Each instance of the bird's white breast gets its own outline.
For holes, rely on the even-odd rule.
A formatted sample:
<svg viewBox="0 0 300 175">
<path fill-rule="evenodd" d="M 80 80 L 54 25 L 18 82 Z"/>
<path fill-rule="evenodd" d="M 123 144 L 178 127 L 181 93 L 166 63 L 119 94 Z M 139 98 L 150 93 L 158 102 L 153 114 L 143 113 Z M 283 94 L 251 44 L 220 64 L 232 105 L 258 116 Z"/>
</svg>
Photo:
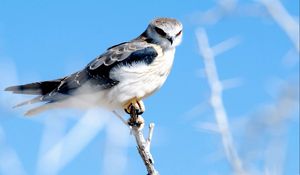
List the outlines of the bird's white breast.
<svg viewBox="0 0 300 175">
<path fill-rule="evenodd" d="M 121 66 L 112 70 L 110 74 L 111 78 L 115 79 L 119 81 L 119 83 L 111 89 L 107 90 L 105 97 L 105 100 L 110 103 L 110 106 L 116 106 L 120 107 L 129 100 L 135 97 L 140 98 L 144 98 L 150 95 L 156 91 L 162 86 L 170 72 L 173 62 L 175 51 L 175 49 L 171 49 L 163 52 L 161 48 L 155 45 L 158 55 L 151 64 L 148 65 L 142 62 L 135 63 L 129 66 Z"/>
</svg>

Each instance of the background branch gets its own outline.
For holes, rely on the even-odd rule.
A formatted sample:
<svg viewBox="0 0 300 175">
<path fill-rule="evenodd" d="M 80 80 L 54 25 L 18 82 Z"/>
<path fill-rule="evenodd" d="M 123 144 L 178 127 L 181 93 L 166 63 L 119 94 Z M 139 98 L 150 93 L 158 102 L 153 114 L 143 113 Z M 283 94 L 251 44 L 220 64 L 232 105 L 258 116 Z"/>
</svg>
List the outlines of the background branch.
<svg viewBox="0 0 300 175">
<path fill-rule="evenodd" d="M 218 77 L 218 75 L 214 59 L 214 51 L 210 48 L 208 38 L 206 33 L 204 29 L 199 29 L 197 33 L 196 32 L 200 53 L 203 57 L 204 63 L 204 67 L 210 88 L 211 88 L 211 104 L 215 114 L 217 125 L 221 135 L 224 149 L 226 154 L 226 156 L 235 173 L 239 175 L 243 175 L 247 174 L 243 167 L 242 162 L 235 148 L 229 126 L 225 109 L 223 104 L 222 95 L 222 84 Z"/>
<path fill-rule="evenodd" d="M 260 0 L 259 2 L 264 6 L 265 6 L 270 15 L 274 20 L 283 30 L 288 36 L 293 43 L 295 48 L 299 53 L 299 22 L 291 16 L 284 6 L 283 6 L 279 0 Z"/>
</svg>

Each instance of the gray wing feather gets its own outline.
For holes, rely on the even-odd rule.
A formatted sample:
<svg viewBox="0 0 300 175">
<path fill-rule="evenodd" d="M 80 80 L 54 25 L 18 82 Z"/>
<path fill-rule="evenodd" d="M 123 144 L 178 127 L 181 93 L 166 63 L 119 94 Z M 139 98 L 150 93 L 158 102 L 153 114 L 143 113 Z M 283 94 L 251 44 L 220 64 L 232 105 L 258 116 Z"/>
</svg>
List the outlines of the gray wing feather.
<svg viewBox="0 0 300 175">
<path fill-rule="evenodd" d="M 144 42 L 127 42 L 129 43 L 125 43 L 118 45 L 114 46 L 108 49 L 107 52 L 101 55 L 97 58 L 94 60 L 88 65 L 90 70 L 94 70 L 98 68 L 100 66 L 104 64 L 105 66 L 109 66 L 116 62 L 117 61 L 122 61 L 130 56 L 130 54 L 138 50 L 144 49 L 150 45 Z"/>
</svg>

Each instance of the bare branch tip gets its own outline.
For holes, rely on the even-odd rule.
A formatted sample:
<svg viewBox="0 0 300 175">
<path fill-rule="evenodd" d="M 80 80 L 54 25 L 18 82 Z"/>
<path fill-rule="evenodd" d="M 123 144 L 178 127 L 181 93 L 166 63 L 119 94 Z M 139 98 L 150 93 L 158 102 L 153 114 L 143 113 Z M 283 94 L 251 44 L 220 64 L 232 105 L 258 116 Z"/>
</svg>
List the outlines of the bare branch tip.
<svg viewBox="0 0 300 175">
<path fill-rule="evenodd" d="M 154 128 L 155 127 L 155 123 L 151 122 L 149 125 L 149 128 Z"/>
</svg>

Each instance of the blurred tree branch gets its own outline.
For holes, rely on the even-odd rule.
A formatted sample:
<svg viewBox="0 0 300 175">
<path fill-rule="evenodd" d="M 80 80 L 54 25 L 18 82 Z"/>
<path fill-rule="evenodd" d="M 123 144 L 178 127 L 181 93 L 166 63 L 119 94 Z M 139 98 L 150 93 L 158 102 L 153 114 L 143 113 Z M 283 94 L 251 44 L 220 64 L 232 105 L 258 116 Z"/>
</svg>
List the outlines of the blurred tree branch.
<svg viewBox="0 0 300 175">
<path fill-rule="evenodd" d="M 210 88 L 211 88 L 211 104 L 214 111 L 217 124 L 220 135 L 221 134 L 223 145 L 228 161 L 233 169 L 235 174 L 240 175 L 245 175 L 247 174 L 243 167 L 243 164 L 235 148 L 231 132 L 229 126 L 226 112 L 223 104 L 222 95 L 222 91 L 223 89 L 222 84 L 218 77 L 217 69 L 215 64 L 214 57 L 215 53 L 214 53 L 212 48 L 210 48 L 208 38 L 206 33 L 204 29 L 199 29 L 197 33 L 196 32 L 199 48 L 200 54 L 202 55 L 204 62 L 204 67 Z"/>
<path fill-rule="evenodd" d="M 264 6 L 265 6 L 267 10 L 276 23 L 281 27 L 288 36 L 293 43 L 295 48 L 299 53 L 299 22 L 298 22 L 290 15 L 286 9 L 281 3 L 279 0 L 260 0 L 259 2 Z"/>
</svg>

